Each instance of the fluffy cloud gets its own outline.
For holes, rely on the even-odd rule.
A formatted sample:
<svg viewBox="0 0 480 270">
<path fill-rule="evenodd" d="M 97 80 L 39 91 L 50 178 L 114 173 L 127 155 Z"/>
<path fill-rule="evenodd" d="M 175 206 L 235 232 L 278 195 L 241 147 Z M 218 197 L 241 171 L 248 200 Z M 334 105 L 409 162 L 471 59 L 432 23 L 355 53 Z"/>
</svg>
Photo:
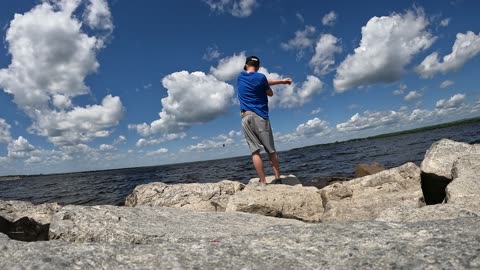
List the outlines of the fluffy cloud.
<svg viewBox="0 0 480 270">
<path fill-rule="evenodd" d="M 142 147 L 146 146 L 159 144 L 168 141 L 170 141 L 178 139 L 183 139 L 186 135 L 186 133 L 182 133 L 174 133 L 164 134 L 161 138 L 149 139 L 148 140 L 143 138 L 139 139 L 136 144 L 137 147 Z"/>
<path fill-rule="evenodd" d="M 341 53 L 342 49 L 339 44 L 339 40 L 334 36 L 330 34 L 323 34 L 317 42 L 316 44 L 315 53 L 311 60 L 309 61 L 310 66 L 314 68 L 314 73 L 317 75 L 325 75 L 329 73 L 333 70 L 333 65 L 335 64 L 335 60 L 334 55 L 337 53 Z"/>
<path fill-rule="evenodd" d="M 225 113 L 228 109 L 232 98 L 234 94 L 233 86 L 224 82 L 217 80 L 214 76 L 206 74 L 202 72 L 192 72 L 183 71 L 170 74 L 163 78 L 162 83 L 167 90 L 168 96 L 161 100 L 163 110 L 159 113 L 160 119 L 153 121 L 150 125 L 145 123 L 137 125 L 130 125 L 129 128 L 134 129 L 143 136 L 148 136 L 157 133 L 165 134 L 181 132 L 189 128 L 194 124 L 208 122 Z"/>
<path fill-rule="evenodd" d="M 373 112 L 365 111 L 361 116 L 358 112 L 350 118 L 347 122 L 341 123 L 336 125 L 337 130 L 341 132 L 348 132 L 374 128 L 382 128 L 394 126 L 399 124 L 405 117 L 405 113 L 400 111 L 401 112 L 393 111 L 387 111 Z"/>
<path fill-rule="evenodd" d="M 160 148 L 160 149 L 153 151 L 151 151 L 147 152 L 147 155 L 150 156 L 154 156 L 166 153 L 169 151 L 167 148 Z"/>
<path fill-rule="evenodd" d="M 360 42 L 360 46 L 354 50 L 354 54 L 348 55 L 338 68 L 334 81 L 335 92 L 340 93 L 354 87 L 376 83 L 390 83 L 398 80 L 404 75 L 404 67 L 411 61 L 412 57 L 421 51 L 431 46 L 435 39 L 426 29 L 428 25 L 428 20 L 422 10 L 416 10 L 414 11 L 408 11 L 403 14 L 393 14 L 389 16 L 377 17 L 372 17 L 362 29 L 362 38 Z"/>
<path fill-rule="evenodd" d="M 448 26 L 450 22 L 450 18 L 447 18 L 443 19 L 440 23 L 440 25 L 444 27 Z"/>
<path fill-rule="evenodd" d="M 105 0 L 91 0 L 87 7 L 84 15 L 87 25 L 94 29 L 98 29 L 111 31 L 113 30 L 113 26 L 111 14 L 108 6 L 108 2 Z"/>
<path fill-rule="evenodd" d="M 247 17 L 251 15 L 256 5 L 257 5 L 256 0 L 220 0 L 222 1 L 214 0 L 203 0 L 210 8 L 213 11 L 221 13 L 229 13 L 236 17 Z"/>
<path fill-rule="evenodd" d="M 8 144 L 8 158 L 13 159 L 27 159 L 31 157 L 34 154 L 38 152 L 38 150 L 28 142 L 29 141 L 21 136 L 17 139 L 12 141 Z"/>
<path fill-rule="evenodd" d="M 221 59 L 216 67 L 210 67 L 210 73 L 214 76 L 219 80 L 224 81 L 228 81 L 232 80 L 237 77 L 240 72 L 243 71 L 245 64 L 246 56 L 244 51 L 239 54 L 235 54 L 232 56 L 226 57 Z"/>
<path fill-rule="evenodd" d="M 467 117 L 473 116 L 475 112 L 475 106 L 469 106 L 466 102 L 466 98 L 465 94 L 456 94 L 449 99 L 444 99 L 436 101 L 436 106 L 433 110 L 423 109 L 415 109 L 409 113 L 406 107 L 402 107 L 397 111 L 392 110 L 373 112 L 366 111 L 361 114 L 358 113 L 354 115 L 347 121 L 336 125 L 337 130 L 341 132 L 350 132 L 371 129 L 389 129 L 402 127 L 403 130 L 407 127 L 417 127 L 421 124 L 431 124 L 459 119 Z"/>
<path fill-rule="evenodd" d="M 440 85 L 440 88 L 446 88 L 450 86 L 454 85 L 454 81 L 448 80 L 443 81 Z"/>
<path fill-rule="evenodd" d="M 0 118 L 0 143 L 7 143 L 11 141 L 12 139 L 10 131 L 11 126 L 5 121 L 5 119 Z"/>
<path fill-rule="evenodd" d="M 322 135 L 328 132 L 328 123 L 325 121 L 318 118 L 314 118 L 314 119 L 309 120 L 305 123 L 300 124 L 296 129 L 297 134 L 301 136 L 305 136 Z"/>
<path fill-rule="evenodd" d="M 269 100 L 269 107 L 273 108 L 277 107 L 284 108 L 293 108 L 301 106 L 311 101 L 314 96 L 321 93 L 323 89 L 323 82 L 318 78 L 312 75 L 308 75 L 306 80 L 298 87 L 297 84 L 293 83 L 290 85 L 279 85 L 273 87 L 274 94 Z M 281 78 L 280 74 L 274 73 L 269 73 L 268 70 L 261 68 L 260 72 L 264 73 L 268 77 L 266 78 L 277 79 Z"/>
<path fill-rule="evenodd" d="M 77 0 L 69 0 L 57 1 L 52 0 L 38 5 L 24 15 L 16 14 L 10 23 L 6 36 L 8 50 L 12 57 L 12 61 L 8 68 L 0 70 L 0 86 L 6 92 L 13 95 L 15 104 L 31 118 L 33 123 L 29 130 L 39 135 L 47 136 L 50 141 L 57 145 L 70 145 L 109 135 L 108 128 L 118 124 L 123 108 L 119 97 L 106 96 L 101 105 L 88 106 L 84 108 L 78 107 L 73 108 L 71 98 L 89 93 L 89 89 L 84 82 L 86 76 L 97 71 L 99 65 L 96 59 L 96 53 L 104 44 L 102 40 L 94 36 L 89 36 L 81 30 L 82 24 L 73 14 L 81 2 Z M 97 8 L 93 2 L 99 3 L 104 1 L 92 1 L 86 10 Z M 101 15 L 97 12 L 92 17 Z"/>
<path fill-rule="evenodd" d="M 105 144 L 102 144 L 99 146 L 99 150 L 102 151 L 110 151 L 114 149 L 115 147 L 112 145 Z"/>
<path fill-rule="evenodd" d="M 203 152 L 223 148 L 228 146 L 235 145 L 238 140 L 243 138 L 243 133 L 240 131 L 236 131 L 232 130 L 226 134 L 221 134 L 217 136 L 207 140 L 203 140 L 202 142 L 189 146 L 180 150 L 180 152 L 186 153 L 194 151 L 199 152 Z"/>
<path fill-rule="evenodd" d="M 465 94 L 456 94 L 447 100 L 443 99 L 436 102 L 436 108 L 441 109 L 456 109 L 461 107 L 465 105 L 465 102 L 466 98 Z"/>
<path fill-rule="evenodd" d="M 322 23 L 323 25 L 332 26 L 335 24 L 337 18 L 337 14 L 333 11 L 331 11 L 322 17 Z"/>
<path fill-rule="evenodd" d="M 220 53 L 217 46 L 210 46 L 212 47 L 207 47 L 206 51 L 202 58 L 207 61 L 210 61 L 218 59 L 221 57 L 222 53 Z"/>
<path fill-rule="evenodd" d="M 452 48 L 452 52 L 450 54 L 443 57 L 443 61 L 440 61 L 438 57 L 438 52 L 435 52 L 426 57 L 416 69 L 417 73 L 419 73 L 422 78 L 431 78 L 437 73 L 446 73 L 457 70 L 464 66 L 465 63 L 480 53 L 480 34 L 478 35 L 470 31 L 465 34 L 459 32 L 456 36 L 456 40 Z"/>
<path fill-rule="evenodd" d="M 96 105 L 84 107 L 76 107 L 67 112 L 61 111 L 34 112 L 36 121 L 30 129 L 39 135 L 47 136 L 49 140 L 56 145 L 69 145 L 88 142 L 95 138 L 110 136 L 109 128 L 118 124 L 123 114 L 123 107 L 119 97 L 113 97 L 108 94 L 103 100 L 101 105 Z"/>
<path fill-rule="evenodd" d="M 405 84 L 400 84 L 399 88 L 394 90 L 392 93 L 395 95 L 402 95 L 404 94 L 406 89 L 407 89 L 407 85 Z"/>
<path fill-rule="evenodd" d="M 7 31 L 6 40 L 8 44 L 8 50 L 12 57 L 12 62 L 8 68 L 0 70 L 0 85 L 6 92 L 14 95 L 14 102 L 20 107 L 29 112 L 36 109 L 42 109 L 46 106 L 52 96 L 58 94 L 70 97 L 88 93 L 89 89 L 84 83 L 84 79 L 87 75 L 96 71 L 99 65 L 95 58 L 97 38 L 90 37 L 81 31 L 81 22 L 71 17 L 64 11 L 55 11 L 53 7 L 47 3 L 42 3 L 23 15 L 16 14 Z"/>
<path fill-rule="evenodd" d="M 301 31 L 300 30 L 295 32 L 295 37 L 285 43 L 281 43 L 281 47 L 286 50 L 300 50 L 308 48 L 312 46 L 314 41 L 313 37 L 316 31 L 316 28 L 312 26 L 305 26 L 305 29 Z"/>
<path fill-rule="evenodd" d="M 422 97 L 422 94 L 416 91 L 410 91 L 404 98 L 405 101 L 410 101 L 414 99 L 416 99 Z"/>
</svg>

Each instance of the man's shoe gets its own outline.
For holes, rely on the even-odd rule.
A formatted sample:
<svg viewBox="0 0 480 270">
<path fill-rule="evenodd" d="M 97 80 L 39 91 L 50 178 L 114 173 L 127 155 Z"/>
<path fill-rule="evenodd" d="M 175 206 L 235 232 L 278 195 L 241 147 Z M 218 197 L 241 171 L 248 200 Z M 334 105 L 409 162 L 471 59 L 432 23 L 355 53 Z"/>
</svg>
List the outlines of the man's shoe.
<svg viewBox="0 0 480 270">
<path fill-rule="evenodd" d="M 272 181 L 271 184 L 283 184 L 281 179 L 276 179 Z"/>
</svg>

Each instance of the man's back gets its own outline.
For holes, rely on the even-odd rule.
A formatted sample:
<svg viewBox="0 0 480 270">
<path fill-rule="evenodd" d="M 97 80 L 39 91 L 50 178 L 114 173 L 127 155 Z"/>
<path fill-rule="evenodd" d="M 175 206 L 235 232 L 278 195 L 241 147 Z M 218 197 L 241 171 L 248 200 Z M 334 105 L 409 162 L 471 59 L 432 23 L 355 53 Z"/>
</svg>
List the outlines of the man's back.
<svg viewBox="0 0 480 270">
<path fill-rule="evenodd" d="M 238 97 L 240 104 L 240 109 L 242 110 L 255 112 L 256 114 L 265 119 L 269 119 L 268 110 L 268 99 L 266 91 L 271 88 L 270 87 L 266 78 L 264 74 L 256 72 L 248 72 L 244 71 L 239 74 L 237 81 Z"/>
</svg>

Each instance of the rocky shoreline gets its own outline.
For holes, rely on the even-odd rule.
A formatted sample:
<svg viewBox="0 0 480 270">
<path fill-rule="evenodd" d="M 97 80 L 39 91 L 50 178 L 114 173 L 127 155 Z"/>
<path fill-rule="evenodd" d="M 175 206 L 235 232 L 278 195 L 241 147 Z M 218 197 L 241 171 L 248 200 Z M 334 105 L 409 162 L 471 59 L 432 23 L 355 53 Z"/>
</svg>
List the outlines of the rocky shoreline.
<svg viewBox="0 0 480 270">
<path fill-rule="evenodd" d="M 46 269 L 69 268 L 92 269 L 306 269 L 398 268 L 413 269 L 438 268 L 467 269 L 480 267 L 480 179 L 480 144 L 472 145 L 444 139 L 433 144 L 426 154 L 420 167 L 412 163 L 342 182 L 337 182 L 322 188 L 306 187 L 294 176 L 283 177 L 280 184 L 258 185 L 255 178 L 247 185 L 234 181 L 225 180 L 217 183 L 169 185 L 157 182 L 138 186 L 126 199 L 125 206 L 84 206 L 49 204 L 36 205 L 19 201 L 0 201 L 0 269 Z"/>
</svg>

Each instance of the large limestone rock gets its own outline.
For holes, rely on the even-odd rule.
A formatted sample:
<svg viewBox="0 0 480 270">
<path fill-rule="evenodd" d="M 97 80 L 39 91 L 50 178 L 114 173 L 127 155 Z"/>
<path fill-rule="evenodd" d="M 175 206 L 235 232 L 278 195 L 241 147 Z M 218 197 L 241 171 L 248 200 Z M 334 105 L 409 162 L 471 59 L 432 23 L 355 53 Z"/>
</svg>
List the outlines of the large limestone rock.
<svg viewBox="0 0 480 270">
<path fill-rule="evenodd" d="M 31 241 L 48 240 L 48 231 L 52 216 L 62 207 L 56 203 L 50 203 L 35 205 L 29 202 L 19 201 L 0 201 L 0 233 L 4 233 L 13 239 L 24 241 Z"/>
<path fill-rule="evenodd" d="M 480 209 L 474 210 L 459 205 L 449 204 L 438 204 L 436 205 L 428 205 L 420 208 L 416 208 L 404 206 L 389 208 L 381 212 L 376 219 L 377 221 L 392 222 L 402 223 L 437 220 L 447 220 L 468 217 L 480 217 Z"/>
<path fill-rule="evenodd" d="M 11 240 L 0 234 L 0 269 L 267 269 L 459 269 L 479 269 L 478 242 L 480 238 L 480 218 L 465 218 L 453 220 L 400 224 L 377 222 L 357 222 L 341 224 L 278 225 L 256 231 L 253 225 L 248 227 L 254 231 L 244 234 L 237 234 L 215 238 L 205 238 L 200 234 L 188 238 L 175 234 L 171 240 L 146 244 L 132 244 L 120 242 L 101 242 L 73 243 L 60 240 L 28 243 Z M 187 232 L 198 227 L 188 221 L 178 224 L 180 233 Z M 242 228 L 241 220 L 236 220 L 233 226 Z M 196 213 L 204 215 L 216 213 Z M 111 222 L 106 222 L 103 226 L 108 226 Z M 243 213 L 230 213 L 241 216 Z M 210 224 L 216 224 L 214 219 Z M 254 216 L 261 219 L 265 217 Z"/>
<path fill-rule="evenodd" d="M 469 206 L 474 208 L 480 210 L 480 154 L 469 154 L 461 157 L 454 162 L 452 173 L 453 181 L 446 187 L 446 199 L 447 203 Z"/>
<path fill-rule="evenodd" d="M 480 145 L 471 145 L 466 143 L 453 141 L 448 139 L 442 139 L 442 140 L 435 142 L 427 151 L 424 159 L 421 164 L 421 168 L 422 172 L 439 176 L 444 177 L 448 179 L 453 179 L 452 172 L 453 165 L 456 160 L 461 157 L 465 155 L 474 154 L 480 154 Z"/>
<path fill-rule="evenodd" d="M 36 205 L 29 202 L 21 201 L 4 201 L 0 200 L 0 216 L 4 217 L 7 220 L 13 222 L 21 218 L 26 217 L 32 219 L 41 224 L 49 224 L 54 213 L 58 212 L 62 206 L 56 203 L 50 203 L 40 204 Z"/>
<path fill-rule="evenodd" d="M 69 205 L 61 209 L 53 218 L 49 234 L 50 239 L 58 239 L 73 242 L 120 242 L 136 244 L 157 243 L 168 241 L 176 241 L 180 239 L 192 239 L 190 238 L 213 240 L 223 237 L 235 235 L 246 235 L 263 230 L 275 225 L 295 224 L 301 226 L 302 222 L 294 220 L 277 219 L 272 217 L 266 217 L 242 213 L 228 213 L 196 212 L 188 209 L 140 206 L 136 208 L 112 206 L 77 206 Z"/>
<path fill-rule="evenodd" d="M 235 194 L 230 199 L 226 209 L 227 212 L 244 212 L 277 217 L 297 219 L 312 222 L 319 222 L 324 210 L 321 196 L 319 190 L 314 187 L 291 186 L 281 185 L 271 185 L 252 187 L 254 186 L 248 186 L 242 191 Z"/>
<path fill-rule="evenodd" d="M 413 208 L 419 207 L 419 200 L 422 196 L 420 173 L 420 168 L 413 163 L 407 163 L 399 167 L 383 171 L 376 174 L 328 186 L 321 190 L 325 211 L 322 220 L 329 222 L 340 221 L 342 222 L 347 221 L 370 220 L 377 218 L 380 213 L 386 209 L 399 206 L 407 206 Z"/>
<path fill-rule="evenodd" d="M 217 183 L 202 183 L 180 184 L 168 185 L 160 182 L 156 182 L 137 186 L 133 191 L 126 199 L 125 205 L 133 207 L 141 205 L 171 207 L 192 209 L 198 211 L 224 211 L 228 202 L 228 198 L 244 188 L 244 184 L 234 181 L 224 180 Z"/>
</svg>

